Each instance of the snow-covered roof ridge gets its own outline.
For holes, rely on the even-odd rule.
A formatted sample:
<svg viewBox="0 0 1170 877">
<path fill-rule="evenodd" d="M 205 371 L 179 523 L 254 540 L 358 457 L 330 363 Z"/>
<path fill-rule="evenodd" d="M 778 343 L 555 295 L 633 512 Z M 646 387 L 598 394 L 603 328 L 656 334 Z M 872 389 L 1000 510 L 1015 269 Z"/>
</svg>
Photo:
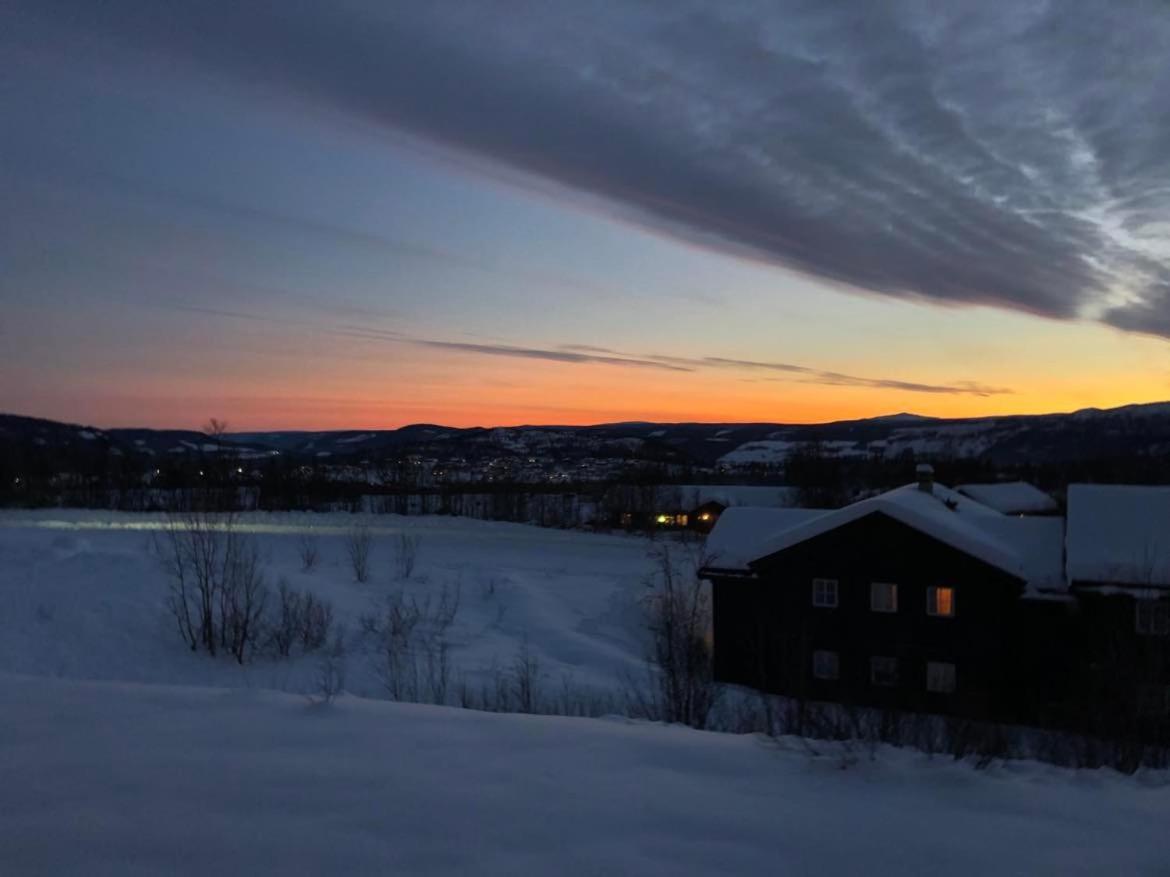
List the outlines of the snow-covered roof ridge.
<svg viewBox="0 0 1170 877">
<path fill-rule="evenodd" d="M 1134 586 L 1170 586 L 1170 487 L 1102 484 L 1070 484 L 1068 490 L 1068 513 L 1066 537 L 1067 571 L 1070 582 L 1115 584 Z"/>
<path fill-rule="evenodd" d="M 1000 513 L 942 485 L 934 484 L 930 491 L 923 490 L 916 484 L 909 484 L 847 506 L 780 533 L 762 545 L 758 560 L 874 513 L 883 513 L 919 531 L 1025 581 L 1027 577 L 1023 560 L 1019 552 L 997 535 L 978 525 L 981 519 L 1002 519 Z"/>
<path fill-rule="evenodd" d="M 954 489 L 982 504 L 1005 514 L 1030 514 L 1053 513 L 1059 510 L 1058 504 L 1051 496 L 1032 484 L 1022 481 L 962 484 Z"/>
<path fill-rule="evenodd" d="M 872 514 L 882 513 L 1025 582 L 1032 591 L 1044 588 L 1063 588 L 1062 546 L 1063 522 L 1058 518 L 1012 518 L 938 483 L 925 490 L 915 482 L 833 511 L 797 510 L 728 509 L 721 517 L 708 540 L 708 551 L 713 557 L 708 568 L 749 570 L 751 563 Z"/>
<path fill-rule="evenodd" d="M 753 507 L 733 506 L 723 512 L 707 538 L 704 551 L 707 567 L 712 569 L 747 570 L 749 563 L 759 557 L 759 546 L 777 534 L 831 512 L 821 509 Z"/>
</svg>

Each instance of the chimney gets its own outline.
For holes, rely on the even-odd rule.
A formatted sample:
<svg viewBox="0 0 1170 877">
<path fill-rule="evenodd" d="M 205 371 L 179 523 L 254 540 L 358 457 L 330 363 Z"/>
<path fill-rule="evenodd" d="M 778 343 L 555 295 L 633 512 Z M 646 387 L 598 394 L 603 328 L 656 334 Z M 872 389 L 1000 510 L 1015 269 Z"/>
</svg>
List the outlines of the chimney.
<svg viewBox="0 0 1170 877">
<path fill-rule="evenodd" d="M 919 490 L 928 493 L 933 493 L 934 479 L 934 471 L 932 466 L 927 463 L 919 463 L 916 468 L 916 474 Z"/>
</svg>

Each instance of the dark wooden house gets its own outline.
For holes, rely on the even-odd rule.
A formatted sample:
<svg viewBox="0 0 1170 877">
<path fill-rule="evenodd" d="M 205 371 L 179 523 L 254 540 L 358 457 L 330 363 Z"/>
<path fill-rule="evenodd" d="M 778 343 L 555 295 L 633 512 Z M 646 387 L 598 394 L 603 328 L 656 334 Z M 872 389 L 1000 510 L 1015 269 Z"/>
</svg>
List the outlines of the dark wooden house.
<svg viewBox="0 0 1170 877">
<path fill-rule="evenodd" d="M 805 699 L 1040 724 L 1074 725 L 1092 710 L 1085 703 L 1091 674 L 1117 670 L 1102 662 L 1107 651 L 1098 640 L 1143 644 L 1133 626 L 1087 602 L 1065 575 L 1065 526 L 1063 518 L 1008 516 L 933 482 L 932 473 L 924 469 L 919 482 L 832 512 L 812 513 L 769 532 L 761 526 L 753 536 L 747 514 L 725 517 L 708 541 L 713 557 L 702 573 L 712 584 L 714 661 L 717 679 Z M 1160 656 L 1167 637 L 1145 636 L 1147 666 L 1136 688 L 1114 680 L 1127 690 L 1118 698 L 1134 707 L 1140 696 L 1144 709 L 1170 711 L 1170 680 Z M 1147 628 L 1161 630 L 1161 614 L 1152 613 Z"/>
</svg>

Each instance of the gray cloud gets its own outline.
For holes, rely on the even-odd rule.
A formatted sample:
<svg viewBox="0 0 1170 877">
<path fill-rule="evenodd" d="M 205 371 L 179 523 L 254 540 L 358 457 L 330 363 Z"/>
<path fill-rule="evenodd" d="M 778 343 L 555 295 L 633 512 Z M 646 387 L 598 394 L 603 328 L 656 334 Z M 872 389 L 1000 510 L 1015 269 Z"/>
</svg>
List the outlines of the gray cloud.
<svg viewBox="0 0 1170 877">
<path fill-rule="evenodd" d="M 44 4 L 26 0 L 20 22 L 22 38 L 60 39 L 67 32 L 148 50 L 139 63 L 167 65 L 176 57 L 489 157 L 515 168 L 602 196 L 642 221 L 699 243 L 783 265 L 829 281 L 882 294 L 949 304 L 988 304 L 1058 318 L 1092 317 L 1123 329 L 1170 336 L 1170 224 L 1170 64 L 1170 12 L 1155 0 L 936 4 L 920 0 L 842 3 L 801 0 L 733 4 L 632 2 L 540 4 L 465 0 L 438 4 L 312 3 L 301 0 L 187 3 L 138 0 Z"/>
<path fill-rule="evenodd" d="M 889 389 L 918 393 L 987 396 L 1013 393 L 1011 389 L 992 387 L 969 381 L 962 381 L 951 384 L 929 384 L 891 379 L 863 377 L 794 364 L 713 357 L 638 356 L 606 347 L 584 344 L 565 344 L 553 349 L 528 347 L 496 343 L 461 342 L 421 337 L 390 329 L 350 325 L 322 326 L 312 322 L 259 314 L 159 301 L 154 306 L 233 319 L 264 322 L 279 325 L 296 325 L 356 339 L 410 345 L 477 355 L 512 357 L 575 364 L 596 363 L 623 367 L 646 368 L 677 372 L 694 372 L 711 368 L 723 368 L 750 371 L 784 372 L 799 382 L 826 385 Z"/>
<path fill-rule="evenodd" d="M 423 339 L 413 339 L 411 343 L 433 348 L 485 355 L 514 357 L 536 359 L 568 363 L 594 363 L 675 371 L 694 371 L 688 367 L 649 360 L 630 357 L 595 354 L 558 349 L 546 349 L 522 347 L 500 344 L 484 344 Z"/>
<path fill-rule="evenodd" d="M 988 396 L 1010 394 L 1014 391 L 1007 388 L 993 387 L 970 381 L 963 381 L 950 384 L 930 384 L 892 379 L 863 377 L 787 363 L 767 362 L 716 357 L 706 357 L 697 361 L 711 366 L 741 369 L 781 372 L 799 376 L 798 381 L 833 386 L 849 386 L 900 390 L 907 392 L 932 394 Z"/>
</svg>

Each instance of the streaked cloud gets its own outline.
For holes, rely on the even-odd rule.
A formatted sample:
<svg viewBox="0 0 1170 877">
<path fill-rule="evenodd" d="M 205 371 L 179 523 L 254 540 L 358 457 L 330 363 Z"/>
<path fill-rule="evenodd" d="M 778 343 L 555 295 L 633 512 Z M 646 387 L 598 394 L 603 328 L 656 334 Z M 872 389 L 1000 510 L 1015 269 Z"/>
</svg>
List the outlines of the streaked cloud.
<svg viewBox="0 0 1170 877">
<path fill-rule="evenodd" d="M 553 348 L 528 347 L 502 343 L 468 342 L 420 337 L 398 330 L 348 324 L 325 325 L 307 321 L 295 321 L 275 316 L 165 302 L 159 302 L 160 307 L 227 318 L 284 325 L 294 324 L 336 335 L 365 340 L 410 345 L 473 355 L 541 360 L 569 364 L 601 364 L 622 367 L 655 369 L 673 372 L 696 372 L 708 369 L 732 369 L 740 371 L 782 372 L 803 383 L 895 390 L 916 393 L 981 396 L 1011 394 L 1011 389 L 987 386 L 973 381 L 938 384 L 851 375 L 792 363 L 756 361 L 721 357 L 683 357 L 656 355 L 641 356 L 602 346 L 586 344 L 566 344 Z"/>
<path fill-rule="evenodd" d="M 1170 119 L 1169 10 L 1160 2 L 975 3 L 824 3 L 817 0 L 738 4 L 630 2 L 522 4 L 468 0 L 435 4 L 162 2 L 157 0 L 39 3 L 15 3 L 21 45 L 67 37 L 135 48 L 144 72 L 184 62 L 416 134 L 603 198 L 646 224 L 710 247 L 780 264 L 833 283 L 885 295 L 938 303 L 1003 307 L 1061 319 L 1094 318 L 1125 330 L 1170 336 Z"/>
<path fill-rule="evenodd" d="M 630 367 L 658 369 L 672 371 L 692 371 L 692 368 L 644 359 L 562 350 L 521 347 L 502 344 L 483 344 L 423 339 L 413 339 L 411 343 L 438 349 L 493 356 L 502 356 L 546 360 L 567 363 L 597 363 Z"/>
<path fill-rule="evenodd" d="M 950 384 L 932 384 L 884 378 L 864 377 L 783 362 L 766 362 L 716 357 L 706 357 L 695 361 L 711 366 L 727 368 L 781 372 L 796 376 L 796 380 L 830 386 L 847 386 L 896 390 L 916 393 L 983 396 L 1010 394 L 1014 391 L 1007 388 L 989 386 L 971 381 L 963 381 Z"/>
</svg>

